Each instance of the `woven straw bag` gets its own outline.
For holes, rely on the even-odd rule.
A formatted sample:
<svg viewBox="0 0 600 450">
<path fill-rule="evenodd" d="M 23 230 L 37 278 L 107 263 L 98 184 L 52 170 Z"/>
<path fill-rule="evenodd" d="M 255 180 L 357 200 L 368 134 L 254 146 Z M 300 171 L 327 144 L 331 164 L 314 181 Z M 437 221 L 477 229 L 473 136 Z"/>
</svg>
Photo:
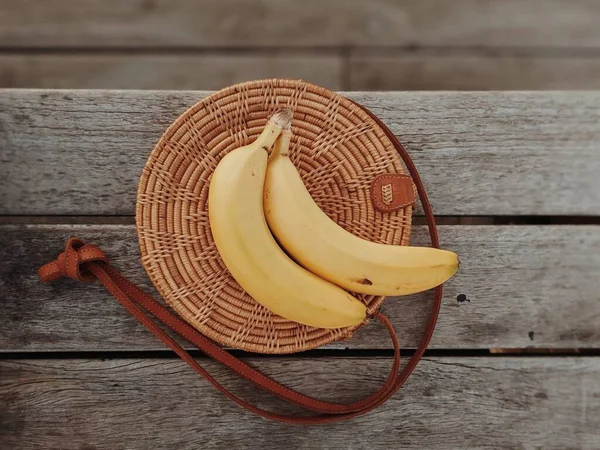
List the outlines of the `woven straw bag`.
<svg viewBox="0 0 600 450">
<path fill-rule="evenodd" d="M 212 383 L 241 405 L 267 418 L 296 423 L 322 423 L 359 415 L 381 404 L 402 385 L 424 352 L 433 331 L 441 297 L 441 287 L 437 287 L 432 315 L 418 350 L 405 369 L 399 373 L 399 353 L 397 340 L 388 319 L 378 312 L 384 297 L 362 295 L 358 296 L 367 306 L 369 315 L 382 321 L 390 333 L 395 349 L 394 365 L 386 383 L 371 397 L 349 405 L 331 404 L 303 396 L 263 376 L 215 344 L 261 353 L 290 353 L 307 350 L 341 339 L 349 339 L 357 327 L 330 330 L 305 326 L 275 315 L 252 299 L 230 275 L 220 257 L 213 240 L 208 219 L 208 193 L 210 177 L 221 158 L 231 150 L 250 143 L 258 136 L 272 113 L 286 106 L 294 111 L 290 155 L 312 196 L 324 212 L 345 229 L 367 240 L 393 245 L 409 245 L 413 203 L 403 204 L 392 210 L 378 209 L 373 196 L 373 181 L 382 176 L 409 172 L 427 216 L 433 246 L 439 246 L 433 216 L 417 172 L 402 146 L 380 120 L 360 105 L 333 92 L 303 81 L 274 79 L 248 82 L 229 87 L 204 98 L 184 112 L 166 131 L 154 148 L 141 176 L 137 198 L 136 221 L 143 266 L 162 297 L 185 322 L 130 283 L 108 264 L 106 257 L 98 247 L 73 238 L 58 259 L 39 269 L 42 281 L 50 281 L 64 274 L 85 282 L 99 279 L 122 304 L 144 325 Z M 303 417 L 278 415 L 252 406 L 225 390 L 165 332 L 150 319 L 150 315 L 190 341 L 212 357 L 269 392 L 322 415 Z"/>
</svg>

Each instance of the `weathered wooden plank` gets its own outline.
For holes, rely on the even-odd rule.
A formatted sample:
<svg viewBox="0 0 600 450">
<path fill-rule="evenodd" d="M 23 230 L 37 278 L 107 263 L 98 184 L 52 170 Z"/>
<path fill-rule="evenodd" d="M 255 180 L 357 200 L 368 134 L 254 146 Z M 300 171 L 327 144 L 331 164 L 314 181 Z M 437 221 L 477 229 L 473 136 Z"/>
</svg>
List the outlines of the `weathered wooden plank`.
<svg viewBox="0 0 600 450">
<path fill-rule="evenodd" d="M 488 348 L 493 347 L 600 348 L 600 296 L 597 279 L 600 268 L 600 226 L 486 226 L 441 226 L 440 231 L 443 246 L 457 252 L 462 260 L 459 273 L 447 284 L 439 321 L 432 343 L 433 348 Z M 39 225 L 21 226 L 7 225 L 0 228 L 0 317 L 4 318 L 0 333 L 0 351 L 60 351 L 164 349 L 163 345 L 147 332 L 99 285 L 84 285 L 66 279 L 47 285 L 39 284 L 36 273 L 37 268 L 55 257 L 62 249 L 67 238 L 75 235 L 103 247 L 115 266 L 134 281 L 155 294 L 141 266 L 134 225 Z M 391 298 L 384 303 L 383 311 L 391 317 L 403 347 L 416 347 L 431 307 L 430 293 L 401 298 Z M 332 344 L 334 348 L 379 349 L 391 348 L 383 328 L 373 323 L 362 328 L 352 340 Z M 426 226 L 417 226 L 413 234 L 413 245 L 428 245 Z M 459 294 L 464 294 L 469 301 L 457 302 Z"/>
<path fill-rule="evenodd" d="M 251 448 L 270 449 L 293 448 L 374 448 L 549 449 L 596 449 L 600 435 L 597 425 L 600 419 L 600 358 L 450 358 L 425 358 L 402 390 L 375 411 L 350 421 L 321 427 L 298 427 L 264 420 L 242 410 L 202 380 L 181 361 L 165 359 L 69 360 L 0 360 L 0 399 L 5 404 L 0 413 L 3 449 L 52 448 L 68 449 L 115 448 L 142 449 Z M 384 379 L 391 363 L 383 358 L 257 359 L 249 362 L 287 385 L 318 398 L 348 402 L 369 395 Z M 203 364 L 228 387 L 254 403 L 281 412 L 294 411 L 207 360 Z"/>
<path fill-rule="evenodd" d="M 349 89 L 358 91 L 383 90 L 529 90 L 568 89 L 600 89 L 600 58 L 580 57 L 552 57 L 536 55 L 510 56 L 438 54 L 405 54 L 390 56 L 373 56 L 361 54 L 352 57 L 350 61 Z"/>
<path fill-rule="evenodd" d="M 56 55 L 36 54 L 0 55 L 0 87 L 14 88 L 125 89 L 217 89 L 246 80 L 275 77 L 306 79 L 332 89 L 341 89 L 341 61 L 339 56 L 299 55 L 257 54 L 224 53 L 195 55 L 185 54 L 154 55 L 94 54 L 70 54 Z"/>
<path fill-rule="evenodd" d="M 227 52 L 218 54 L 141 55 L 105 54 L 13 54 L 0 56 L 0 87 L 11 88 L 126 89 L 156 89 L 167 90 L 200 89 L 215 89 L 246 80 L 272 77 L 305 79 L 332 89 L 341 89 L 341 61 L 339 56 L 289 56 L 265 53 L 251 55 Z M 385 90 L 507 90 L 600 89 L 600 58 L 581 57 L 513 56 L 452 55 L 403 53 L 392 56 L 373 56 L 360 53 L 350 59 L 349 88 L 358 91 Z"/>
<path fill-rule="evenodd" d="M 600 92 L 584 92 L 432 93 L 350 93 L 346 94 L 368 107 L 386 122 L 411 153 L 428 189 L 436 213 L 442 215 L 559 215 L 600 215 L 600 106 Z M 139 175 L 154 145 L 169 124 L 188 107 L 207 94 L 193 91 L 78 91 L 0 90 L 0 214 L 87 215 L 127 215 L 133 213 Z"/>
<path fill-rule="evenodd" d="M 2 0 L 0 4 L 0 46 L 7 47 L 174 47 L 331 46 L 405 46 L 550 47 L 599 47 L 600 31 L 597 26 L 600 15 L 600 6 L 596 1 L 582 0 L 463 0 L 451 3 L 444 0 L 423 0 L 418 2 L 386 0 L 365 1 L 353 0 L 306 0 L 302 2 L 279 2 L 275 0 L 261 0 L 257 2 L 208 0 L 201 2 L 190 0 L 147 0 L 124 2 L 117 0 L 86 2 L 55 0 L 22 0 L 18 2 Z"/>
</svg>

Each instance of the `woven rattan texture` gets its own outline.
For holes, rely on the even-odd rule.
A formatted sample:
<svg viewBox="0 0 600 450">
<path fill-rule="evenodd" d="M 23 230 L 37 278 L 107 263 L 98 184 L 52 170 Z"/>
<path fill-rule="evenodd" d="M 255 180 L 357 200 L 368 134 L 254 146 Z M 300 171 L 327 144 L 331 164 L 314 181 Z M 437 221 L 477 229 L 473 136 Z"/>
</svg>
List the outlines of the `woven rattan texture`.
<svg viewBox="0 0 600 450">
<path fill-rule="evenodd" d="M 369 196 L 369 184 L 378 175 L 385 173 L 404 173 L 401 159 L 383 132 L 368 115 L 350 101 L 328 90 L 302 81 L 273 79 L 254 81 L 231 86 L 200 101 L 185 112 L 170 126 L 154 148 L 141 176 L 137 200 L 136 220 L 143 264 L 151 280 L 168 304 L 187 321 L 208 337 L 227 346 L 262 353 L 288 353 L 311 349 L 333 341 L 350 337 L 354 328 L 330 330 L 308 327 L 276 316 L 253 300 L 234 280 L 225 267 L 213 242 L 208 219 L 208 192 L 211 175 L 220 159 L 231 150 L 249 143 L 258 136 L 271 114 L 284 106 L 294 110 L 290 153 L 315 201 L 330 217 L 350 232 L 369 240 L 390 244 L 407 245 L 409 240 L 412 206 L 390 213 L 381 213 L 373 209 Z M 373 311 L 382 303 L 383 297 L 358 296 Z"/>
</svg>

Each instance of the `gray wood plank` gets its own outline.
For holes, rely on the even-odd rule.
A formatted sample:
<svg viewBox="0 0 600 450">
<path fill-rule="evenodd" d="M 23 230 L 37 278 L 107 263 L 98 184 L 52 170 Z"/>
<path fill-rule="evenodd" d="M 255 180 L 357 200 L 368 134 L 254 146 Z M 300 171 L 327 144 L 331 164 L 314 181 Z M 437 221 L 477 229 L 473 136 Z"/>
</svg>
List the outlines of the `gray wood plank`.
<svg viewBox="0 0 600 450">
<path fill-rule="evenodd" d="M 426 185 L 436 213 L 442 215 L 600 215 L 600 107 L 600 91 L 575 92 L 359 93 L 346 94 L 369 108 L 390 126 L 412 155 Z M 0 90 L 0 214 L 27 215 L 133 215 L 139 176 L 152 148 L 166 128 L 177 116 L 207 93 L 194 91 L 120 91 Z"/>
<path fill-rule="evenodd" d="M 450 3 L 444 0 L 422 0 L 418 2 L 386 0 L 363 1 L 355 0 L 306 0 L 302 2 L 267 0 L 252 2 L 241 0 L 206 0 L 202 2 L 191 0 L 149 0 L 130 2 L 112 0 L 80 2 L 72 0 L 19 1 L 1 0 L 0 5 L 0 47 L 201 47 L 306 46 L 417 46 L 526 47 L 597 48 L 600 44 L 600 31 L 597 26 L 600 15 L 600 7 L 595 0 L 462 0 Z"/>
<path fill-rule="evenodd" d="M 242 410 L 202 380 L 181 361 L 165 359 L 67 360 L 0 360 L 0 399 L 5 403 L 0 412 L 3 449 L 82 449 L 118 448 L 139 449 L 253 448 L 268 449 L 360 448 L 379 449 L 399 448 L 524 449 L 597 449 L 600 433 L 597 425 L 600 419 L 600 358 L 471 358 L 425 358 L 405 386 L 386 403 L 367 415 L 334 425 L 301 427 L 266 421 Z M 386 358 L 275 358 L 255 359 L 251 363 L 288 386 L 322 399 L 347 402 L 369 395 L 384 379 L 391 363 Z M 294 412 L 213 363 L 203 360 L 203 365 L 230 389 L 258 405 L 281 412 Z"/>
<path fill-rule="evenodd" d="M 349 89 L 358 91 L 381 90 L 499 90 L 600 89 L 600 58 L 586 57 L 554 57 L 539 55 L 506 56 L 428 53 L 423 52 L 419 54 L 408 53 L 384 56 L 373 56 L 360 53 L 350 58 Z"/>
<path fill-rule="evenodd" d="M 600 271 L 600 227 L 596 226 L 440 226 L 442 246 L 457 251 L 461 259 L 461 267 L 457 275 L 447 283 L 439 321 L 431 346 L 435 348 L 526 348 L 600 348 L 600 295 L 597 276 Z M 141 266 L 134 225 L 4 225 L 0 229 L 0 316 L 4 318 L 0 330 L 0 351 L 60 351 L 165 349 L 163 345 L 142 327 L 99 285 L 85 285 L 69 280 L 61 280 L 48 285 L 39 284 L 36 272 L 38 267 L 56 257 L 69 237 L 78 236 L 103 248 L 115 266 L 134 281 L 156 295 Z M 391 298 L 384 302 L 383 311 L 389 315 L 399 335 L 402 347 L 416 347 L 430 313 L 431 295 L 427 293 L 406 297 Z M 330 348 L 373 349 L 390 349 L 390 343 L 382 326 L 372 323 L 360 329 L 351 340 L 332 344 Z M 412 245 L 428 245 L 426 226 L 416 226 L 413 234 Z M 457 297 L 463 293 L 469 301 L 458 302 Z"/>
<path fill-rule="evenodd" d="M 382 118 L 403 143 L 415 161 L 426 186 L 436 214 L 447 215 L 549 214 L 598 215 L 600 211 L 600 179 L 593 174 L 600 165 L 600 92 L 592 91 L 562 92 L 545 92 L 387 93 L 371 94 L 358 92 L 354 98 Z"/>
<path fill-rule="evenodd" d="M 272 77 L 305 79 L 332 89 L 341 89 L 341 58 L 334 55 L 281 55 L 262 52 L 251 54 L 225 52 L 214 54 L 127 55 L 118 53 L 108 54 L 20 54 L 0 55 L 0 88 L 95 89 L 153 89 L 174 90 L 215 89 L 246 80 Z M 600 89 L 600 58 L 583 57 L 515 56 L 499 56 L 427 53 L 402 53 L 389 56 L 373 56 L 359 52 L 350 59 L 349 88 L 358 91 L 385 90 L 527 90 L 562 89 Z"/>
<path fill-rule="evenodd" d="M 174 90 L 193 89 L 219 89 L 229 85 L 248 80 L 266 78 L 293 78 L 306 79 L 332 89 L 341 89 L 341 59 L 335 55 L 293 55 L 260 53 L 249 55 L 229 52 L 220 54 L 176 54 L 154 55 L 96 54 L 34 54 L 0 55 L 0 87 L 12 88 L 127 89 L 170 89 Z"/>
</svg>

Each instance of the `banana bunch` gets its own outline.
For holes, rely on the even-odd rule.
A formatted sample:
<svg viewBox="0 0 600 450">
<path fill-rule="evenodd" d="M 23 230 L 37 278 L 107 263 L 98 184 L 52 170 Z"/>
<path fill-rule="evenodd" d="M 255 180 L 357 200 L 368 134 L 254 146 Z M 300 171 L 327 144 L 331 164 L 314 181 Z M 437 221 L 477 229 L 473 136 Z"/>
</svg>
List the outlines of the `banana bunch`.
<svg viewBox="0 0 600 450">
<path fill-rule="evenodd" d="M 261 134 L 253 143 L 229 152 L 219 163 L 212 176 L 209 189 L 209 219 L 215 244 L 227 268 L 242 288 L 258 302 L 280 316 L 310 326 L 325 328 L 336 328 L 357 325 L 366 320 L 366 306 L 346 291 L 376 295 L 405 295 L 426 290 L 443 283 L 455 273 L 458 267 L 458 257 L 453 252 L 426 247 L 394 246 L 369 242 L 346 231 L 330 219 L 313 200 L 288 155 L 292 114 L 290 110 L 282 110 L 272 116 Z"/>
</svg>

